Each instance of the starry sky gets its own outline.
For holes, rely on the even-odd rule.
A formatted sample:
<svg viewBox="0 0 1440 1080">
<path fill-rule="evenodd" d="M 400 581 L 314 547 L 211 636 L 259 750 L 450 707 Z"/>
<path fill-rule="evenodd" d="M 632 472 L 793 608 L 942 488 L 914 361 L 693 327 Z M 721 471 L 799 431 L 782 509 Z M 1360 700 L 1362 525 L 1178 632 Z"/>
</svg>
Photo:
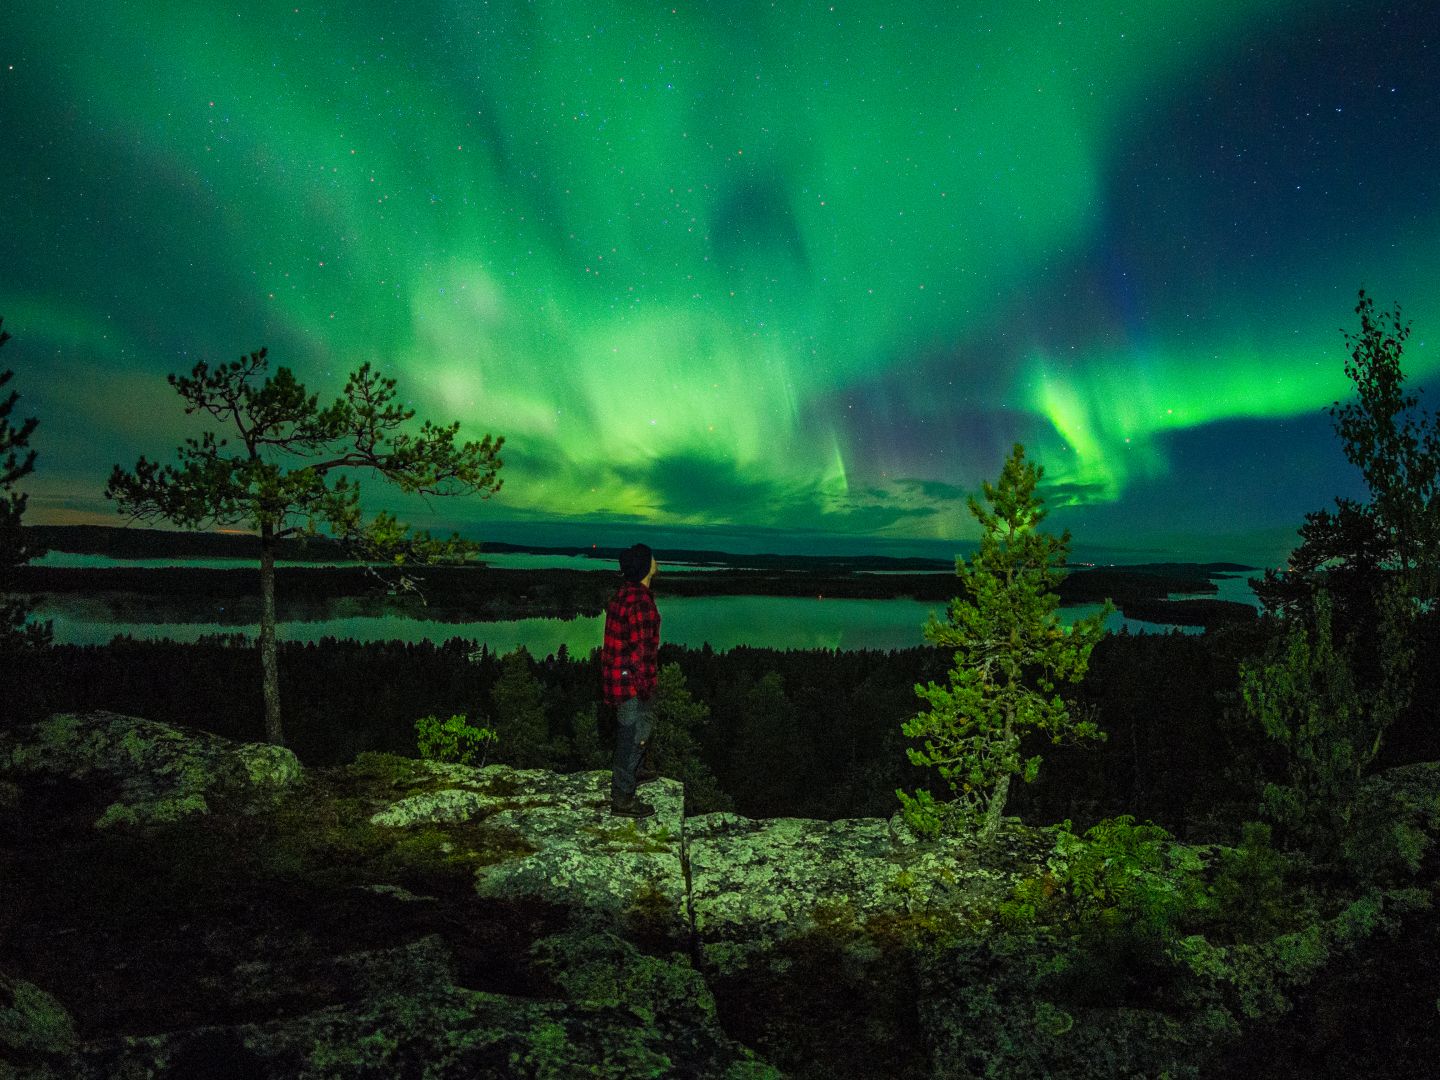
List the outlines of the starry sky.
<svg viewBox="0 0 1440 1080">
<path fill-rule="evenodd" d="M 1425 335 L 1440 331 L 1440 22 L 1432 0 L 1391 4 L 1285 0 L 672 3 L 440 0 L 198 4 L 185 0 L 20 0 L 0 34 L 0 302 L 22 415 L 39 415 L 28 523 L 124 522 L 101 495 L 112 464 L 160 458 L 201 429 L 164 378 L 262 347 L 327 403 L 363 360 L 377 365 L 421 418 L 506 436 L 505 487 L 492 501 L 407 497 L 361 475 L 367 507 L 478 538 L 782 550 L 949 551 L 976 533 L 963 504 L 1019 440 L 1045 469 L 1052 526 L 1072 529 L 1077 553 L 1282 561 L 1304 513 L 1360 490 L 1323 408 L 1346 392 L 1343 339 L 1360 286 L 1415 321 L 1406 364 L 1414 383 L 1433 382 L 1440 362 Z"/>
</svg>

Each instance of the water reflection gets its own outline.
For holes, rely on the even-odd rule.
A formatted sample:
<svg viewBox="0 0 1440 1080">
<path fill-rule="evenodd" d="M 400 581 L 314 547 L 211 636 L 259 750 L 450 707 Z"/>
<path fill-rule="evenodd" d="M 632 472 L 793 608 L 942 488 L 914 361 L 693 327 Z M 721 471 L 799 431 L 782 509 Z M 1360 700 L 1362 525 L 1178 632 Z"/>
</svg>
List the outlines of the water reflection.
<svg viewBox="0 0 1440 1080">
<path fill-rule="evenodd" d="M 705 644 L 722 651 L 742 646 L 780 649 L 881 650 L 902 649 L 924 644 L 922 628 L 931 613 L 943 616 L 943 605 L 906 599 L 870 600 L 751 596 L 667 597 L 660 595 L 663 641 L 699 648 Z M 502 653 L 523 645 L 538 657 L 557 651 L 563 643 L 573 655 L 584 655 L 600 644 L 603 625 L 600 617 L 570 619 L 532 618 L 495 622 L 457 622 L 389 615 L 385 616 L 345 616 L 279 623 L 276 634 L 283 641 L 315 642 L 327 637 L 362 641 L 442 642 L 457 637 L 476 641 Z M 120 634 L 143 640 L 167 639 L 188 644 L 215 634 L 240 634 L 253 641 L 256 628 L 209 622 L 121 622 L 108 617 L 104 603 L 81 598 L 46 597 L 34 618 L 52 620 L 56 644 L 104 645 Z M 1117 633 L 1123 625 L 1133 632 L 1166 632 L 1171 627 L 1125 619 L 1114 613 L 1106 626 Z M 1098 609 L 1098 604 L 1060 609 L 1061 620 L 1068 623 Z"/>
</svg>

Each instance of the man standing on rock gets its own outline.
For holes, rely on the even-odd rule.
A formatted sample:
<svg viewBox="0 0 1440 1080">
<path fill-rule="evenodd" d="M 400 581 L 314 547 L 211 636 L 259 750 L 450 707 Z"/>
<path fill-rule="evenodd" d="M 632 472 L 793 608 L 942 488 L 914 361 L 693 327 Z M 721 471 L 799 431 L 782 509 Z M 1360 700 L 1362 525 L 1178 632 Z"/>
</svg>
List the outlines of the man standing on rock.
<svg viewBox="0 0 1440 1080">
<path fill-rule="evenodd" d="M 638 799 L 636 785 L 656 778 L 658 774 L 640 765 L 653 725 L 653 696 L 657 681 L 657 659 L 660 617 L 649 586 L 659 568 L 649 546 L 637 543 L 618 557 L 624 582 L 607 607 L 601 658 L 604 701 L 617 707 L 617 732 L 612 778 L 612 813 L 640 819 L 655 814 L 654 807 Z"/>
</svg>

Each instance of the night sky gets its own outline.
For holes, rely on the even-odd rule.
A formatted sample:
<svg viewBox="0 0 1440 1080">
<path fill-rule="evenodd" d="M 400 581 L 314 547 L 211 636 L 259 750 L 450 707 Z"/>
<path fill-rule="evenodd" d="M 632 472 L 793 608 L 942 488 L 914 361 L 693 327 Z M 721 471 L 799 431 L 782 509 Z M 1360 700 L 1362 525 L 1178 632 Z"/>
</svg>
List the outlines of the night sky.
<svg viewBox="0 0 1440 1080">
<path fill-rule="evenodd" d="M 22 416 L 40 416 L 28 523 L 124 522 L 101 494 L 112 464 L 161 458 L 199 430 L 164 377 L 261 347 L 328 403 L 362 360 L 393 376 L 418 417 L 506 436 L 505 488 L 493 500 L 411 499 L 362 476 L 367 508 L 480 538 L 797 550 L 944 551 L 975 532 L 963 503 L 1019 440 L 1046 469 L 1053 525 L 1073 530 L 1077 553 L 1282 561 L 1304 513 L 1360 490 L 1322 410 L 1346 391 L 1343 339 L 1360 286 L 1415 320 L 1406 366 L 1417 384 L 1435 381 L 1440 310 L 1440 13 L 1433 3 L 1159 2 L 750 3 L 450 2 L 236 3 L 23 0 L 7 8 L 0 37 L 0 303 Z"/>
</svg>

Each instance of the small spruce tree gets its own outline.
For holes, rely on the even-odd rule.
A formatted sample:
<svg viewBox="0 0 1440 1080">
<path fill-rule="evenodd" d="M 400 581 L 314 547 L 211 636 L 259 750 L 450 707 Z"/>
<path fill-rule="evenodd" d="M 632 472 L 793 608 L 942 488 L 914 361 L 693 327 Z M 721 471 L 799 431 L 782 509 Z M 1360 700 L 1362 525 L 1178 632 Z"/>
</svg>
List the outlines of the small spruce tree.
<svg viewBox="0 0 1440 1080">
<path fill-rule="evenodd" d="M 921 835 L 934 836 L 943 831 L 976 832 L 983 843 L 997 833 L 1014 775 L 1031 783 L 1038 773 L 1041 758 L 1021 759 L 1022 738 L 1031 731 L 1044 732 L 1054 742 L 1105 737 L 1092 720 L 1074 718 L 1056 689 L 1059 683 L 1077 683 L 1086 673 L 1090 653 L 1103 634 L 1110 605 L 1067 628 L 1058 621 L 1056 588 L 1063 579 L 1070 538 L 1068 531 L 1058 538 L 1039 530 L 1046 513 L 1037 489 L 1044 470 L 1025 459 L 1023 445 L 1016 443 L 997 483 L 982 485 L 988 510 L 972 497 L 968 507 L 982 527 L 981 545 L 969 563 L 956 559 L 963 592 L 951 602 L 946 623 L 932 617 L 924 631 L 929 641 L 955 650 L 948 685 L 916 685 L 916 693 L 930 706 L 902 725 L 906 736 L 923 740 L 923 749 L 906 748 L 911 764 L 935 767 L 955 798 L 939 803 L 923 788 L 913 796 L 897 789 L 907 823 Z"/>
<path fill-rule="evenodd" d="M 1381 672 L 1371 688 L 1358 687 L 1352 658 L 1355 647 L 1350 639 L 1335 640 L 1330 595 L 1321 589 L 1313 598 L 1310 618 L 1289 618 L 1284 636 L 1273 643 L 1268 657 L 1244 662 L 1239 671 L 1244 708 L 1282 752 L 1284 778 L 1264 785 L 1262 812 L 1279 826 L 1286 846 L 1304 850 L 1324 866 L 1343 867 L 1364 877 L 1397 855 L 1402 859 L 1419 841 L 1397 823 L 1378 819 L 1364 797 L 1361 785 L 1384 745 L 1385 737 L 1408 700 L 1413 651 L 1402 632 L 1409 615 L 1403 594 L 1391 591 L 1380 611 L 1380 625 L 1372 629 L 1380 641 Z"/>
</svg>

